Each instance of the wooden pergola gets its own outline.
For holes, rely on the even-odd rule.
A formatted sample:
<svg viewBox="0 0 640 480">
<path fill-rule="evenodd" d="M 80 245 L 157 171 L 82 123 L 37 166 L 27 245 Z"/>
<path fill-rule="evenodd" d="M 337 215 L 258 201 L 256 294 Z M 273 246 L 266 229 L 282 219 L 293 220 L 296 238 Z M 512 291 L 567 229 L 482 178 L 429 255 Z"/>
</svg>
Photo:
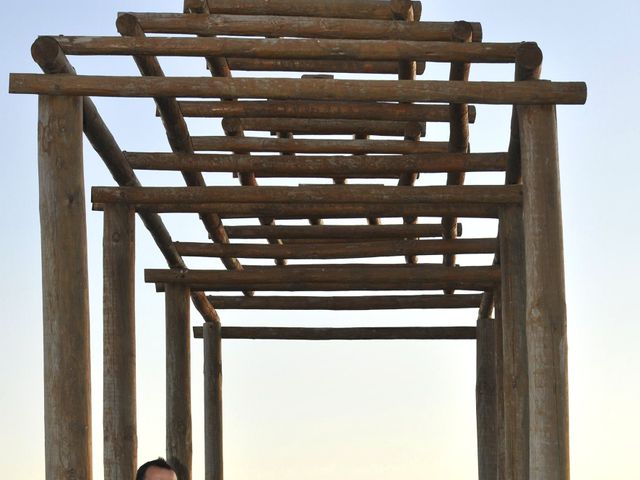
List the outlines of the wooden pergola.
<svg viewBox="0 0 640 480">
<path fill-rule="evenodd" d="M 543 55 L 535 43 L 484 43 L 479 23 L 420 21 L 421 2 L 401 0 L 185 0 L 183 13 L 120 13 L 117 20 L 118 37 L 38 37 L 31 52 L 45 74 L 11 74 L 10 92 L 39 95 L 38 139 L 42 241 L 45 396 L 46 479 L 92 479 L 88 286 L 82 132 L 104 161 L 118 186 L 92 188 L 93 209 L 104 211 L 104 468 L 106 480 L 133 478 L 137 462 L 134 289 L 134 218 L 136 211 L 167 261 L 167 270 L 145 270 L 145 279 L 166 296 L 167 458 L 176 466 L 180 480 L 191 479 L 190 335 L 204 339 L 206 479 L 222 480 L 221 341 L 226 338 L 299 340 L 442 339 L 476 340 L 479 479 L 569 479 L 566 321 L 555 105 L 585 103 L 586 85 L 539 80 Z M 219 309 L 335 310 L 456 309 L 477 311 L 477 327 L 293 328 L 221 326 Z M 92 103 L 92 96 L 154 98 L 172 152 L 124 152 Z M 509 146 L 506 152 L 471 153 L 468 126 L 476 120 L 475 104 L 513 105 Z M 132 55 L 141 77 L 78 76 L 67 57 L 74 55 Z M 159 213 L 197 213 L 211 243 L 176 242 L 163 223 Z M 210 77 L 165 77 L 157 58 L 166 56 L 204 57 Z M 514 64 L 514 81 L 499 82 L 468 81 L 472 63 Z M 460 218 L 499 219 L 498 238 L 463 238 Z M 135 170 L 181 171 L 186 186 L 143 187 Z M 187 122 L 190 117 L 220 119 L 225 136 L 191 136 Z M 504 184 L 465 185 L 465 172 L 504 172 Z M 449 81 L 417 80 L 431 61 L 451 64 Z M 185 257 L 219 257 L 225 270 L 189 270 Z M 449 142 L 425 141 L 428 122 L 449 123 Z M 203 177 L 206 172 L 226 172 L 238 178 L 239 186 L 208 186 Z M 492 265 L 458 266 L 457 255 L 494 254 Z M 446 184 L 422 186 L 417 178 L 446 172 Z M 190 299 L 202 315 L 204 323 L 190 330 Z M 244 266 L 239 259 L 270 259 L 275 265 Z M 259 186 L 260 178 L 282 179 L 282 186 Z M 270 72 L 262 76 L 232 77 L 238 71 Z M 372 80 L 366 74 L 387 74 L 398 79 Z M 379 263 L 377 257 L 398 257 L 399 263 Z M 309 184 L 309 179 L 330 179 L 333 184 Z M 247 132 L 270 132 L 272 137 L 248 136 Z M 369 292 L 336 297 L 327 292 Z M 429 264 L 419 256 L 442 256 Z M 287 260 L 314 260 L 306 264 L 287 264 Z M 247 219 L 229 227 L 226 219 Z M 277 292 L 318 292 L 314 296 Z M 304 72 L 286 77 L 272 72 Z"/>
</svg>

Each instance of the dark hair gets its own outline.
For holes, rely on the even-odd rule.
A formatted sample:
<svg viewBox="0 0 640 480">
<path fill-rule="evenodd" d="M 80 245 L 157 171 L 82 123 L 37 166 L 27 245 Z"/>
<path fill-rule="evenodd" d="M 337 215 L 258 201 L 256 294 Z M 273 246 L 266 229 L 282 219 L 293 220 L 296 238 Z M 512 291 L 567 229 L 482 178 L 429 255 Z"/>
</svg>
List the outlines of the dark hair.
<svg viewBox="0 0 640 480">
<path fill-rule="evenodd" d="M 147 470 L 151 467 L 155 467 L 164 469 L 169 470 L 176 473 L 174 468 L 163 458 L 159 457 L 158 459 L 147 462 L 139 467 L 136 474 L 136 480 L 144 480 L 145 475 Z"/>
</svg>

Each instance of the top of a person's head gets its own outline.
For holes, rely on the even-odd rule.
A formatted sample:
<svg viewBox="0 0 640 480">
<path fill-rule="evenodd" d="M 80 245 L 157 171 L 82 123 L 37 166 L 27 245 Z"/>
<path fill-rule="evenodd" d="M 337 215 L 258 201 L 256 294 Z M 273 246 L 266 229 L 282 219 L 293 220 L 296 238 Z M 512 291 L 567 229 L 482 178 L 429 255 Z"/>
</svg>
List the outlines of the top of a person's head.
<svg viewBox="0 0 640 480">
<path fill-rule="evenodd" d="M 158 459 L 147 462 L 139 467 L 136 476 L 136 480 L 149 480 L 146 475 L 149 470 L 153 471 L 157 469 L 164 470 L 168 472 L 172 472 L 176 475 L 176 471 L 164 458 L 160 457 Z"/>
</svg>

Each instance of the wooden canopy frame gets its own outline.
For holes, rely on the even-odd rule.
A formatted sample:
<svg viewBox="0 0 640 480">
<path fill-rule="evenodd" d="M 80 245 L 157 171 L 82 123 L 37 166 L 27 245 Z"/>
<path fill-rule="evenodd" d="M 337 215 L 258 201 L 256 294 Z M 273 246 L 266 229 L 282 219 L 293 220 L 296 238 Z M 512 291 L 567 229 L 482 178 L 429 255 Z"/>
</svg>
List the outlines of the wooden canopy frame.
<svg viewBox="0 0 640 480">
<path fill-rule="evenodd" d="M 205 320 L 193 333 L 204 340 L 205 362 L 206 479 L 222 480 L 221 342 L 223 338 L 322 340 L 407 339 L 475 339 L 477 343 L 477 398 L 479 479 L 569 479 L 566 324 L 555 105 L 585 103 L 585 84 L 540 81 L 542 53 L 535 43 L 483 43 L 480 24 L 464 22 L 420 22 L 421 3 L 407 0 L 185 0 L 184 14 L 124 13 L 117 18 L 118 37 L 39 37 L 31 51 L 45 75 L 11 74 L 10 92 L 39 94 L 39 162 L 43 265 L 46 455 L 47 479 L 91 478 L 90 375 L 85 206 L 82 161 L 82 132 L 105 162 L 118 186 L 92 188 L 93 207 L 104 212 L 104 466 L 106 479 L 133 478 L 137 461 L 134 290 L 134 216 L 137 211 L 168 263 L 168 270 L 146 270 L 145 276 L 166 298 L 167 369 L 167 455 L 182 480 L 191 479 L 190 335 L 189 298 Z M 478 327 L 311 328 L 222 327 L 218 309 L 370 310 L 402 308 L 476 308 Z M 92 96 L 153 97 L 165 128 L 172 152 L 123 152 L 90 100 Z M 470 153 L 469 124 L 475 122 L 476 112 L 472 104 L 513 104 L 508 152 Z M 142 77 L 77 76 L 68 59 L 69 55 L 131 55 Z M 212 243 L 175 242 L 158 214 L 169 212 L 197 212 Z M 165 77 L 156 56 L 194 56 L 206 58 L 211 77 Z M 515 66 L 514 82 L 470 82 L 471 63 L 509 63 Z M 499 238 L 460 239 L 462 217 L 499 219 Z M 142 187 L 134 170 L 180 170 L 187 186 Z M 220 118 L 226 136 L 190 136 L 186 118 Z M 287 265 L 287 259 L 359 259 L 404 256 L 402 264 L 356 263 Z M 419 294 L 342 296 L 253 295 L 257 292 L 395 291 Z M 259 178 L 332 178 L 334 185 L 258 186 Z M 506 172 L 502 185 L 464 185 L 465 172 Z M 450 63 L 450 81 L 416 80 L 430 61 Z M 206 186 L 202 172 L 229 172 L 238 177 L 241 187 Z M 314 72 L 298 78 L 233 78 L 233 71 Z M 424 142 L 428 122 L 447 122 L 451 128 L 449 142 Z M 183 257 L 219 257 L 227 270 L 191 270 Z M 457 254 L 495 254 L 493 265 L 457 266 Z M 393 74 L 399 80 L 335 79 L 326 73 Z M 415 186 L 420 173 L 447 173 L 446 186 Z M 276 266 L 244 267 L 238 258 L 272 259 Z M 225 226 L 228 218 L 257 219 L 258 225 Z M 442 255 L 441 263 L 420 263 L 419 255 Z M 280 219 L 308 219 L 308 225 L 278 225 Z M 273 132 L 274 138 L 244 136 L 247 131 Z M 374 179 L 373 184 L 349 185 L 348 179 Z M 349 224 L 325 224 L 323 219 L 353 219 Z M 266 244 L 238 243 L 235 239 L 263 239 Z M 238 296 L 204 295 L 208 292 L 243 292 Z M 385 223 L 384 218 L 401 218 L 402 224 Z M 421 223 L 424 217 L 438 217 L 437 223 Z M 392 180 L 397 186 L 375 185 Z"/>
</svg>

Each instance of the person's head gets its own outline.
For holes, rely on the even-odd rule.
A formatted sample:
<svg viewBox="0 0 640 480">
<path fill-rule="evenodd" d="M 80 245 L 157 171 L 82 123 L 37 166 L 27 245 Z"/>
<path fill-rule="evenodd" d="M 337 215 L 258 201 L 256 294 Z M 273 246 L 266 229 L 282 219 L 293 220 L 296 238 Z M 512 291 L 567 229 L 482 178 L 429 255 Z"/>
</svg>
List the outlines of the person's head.
<svg viewBox="0 0 640 480">
<path fill-rule="evenodd" d="M 139 467 L 136 476 L 136 480 L 177 480 L 177 476 L 175 471 L 171 465 L 163 458 L 159 458 L 148 462 Z"/>
</svg>

